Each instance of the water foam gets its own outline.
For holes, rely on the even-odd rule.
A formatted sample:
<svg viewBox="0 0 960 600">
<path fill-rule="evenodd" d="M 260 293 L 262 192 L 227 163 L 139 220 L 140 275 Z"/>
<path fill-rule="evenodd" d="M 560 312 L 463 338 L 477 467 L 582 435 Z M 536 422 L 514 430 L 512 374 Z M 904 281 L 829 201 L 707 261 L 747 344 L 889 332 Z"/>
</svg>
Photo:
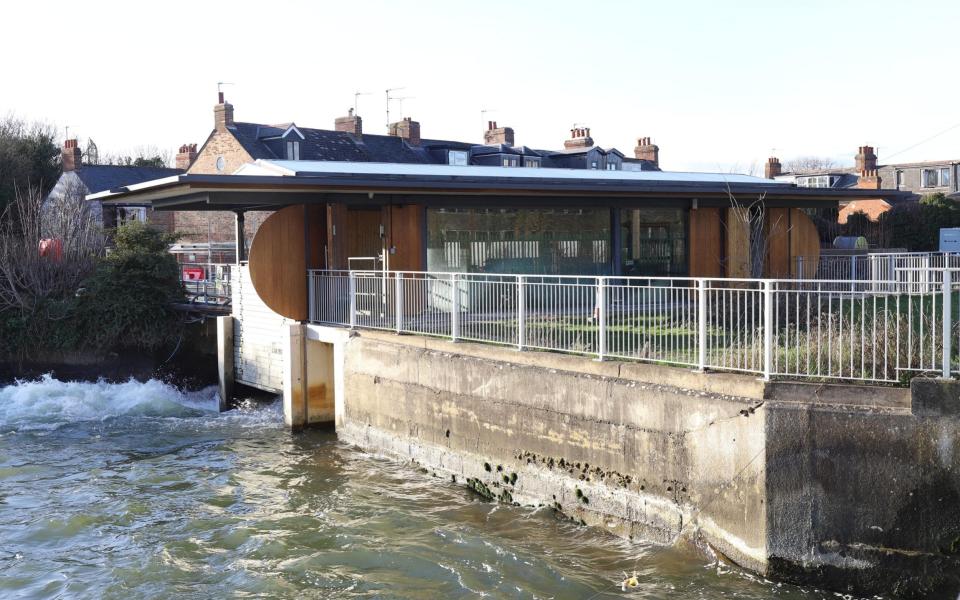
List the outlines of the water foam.
<svg viewBox="0 0 960 600">
<path fill-rule="evenodd" d="M 175 387 L 157 380 L 142 382 L 131 380 L 125 383 L 91 382 L 64 382 L 47 375 L 35 381 L 19 381 L 12 385 L 0 388 L 0 427 L 13 427 L 17 429 L 54 428 L 70 422 L 101 420 L 113 417 L 130 416 L 157 417 L 187 417 L 203 415 L 217 410 L 216 388 L 209 388 L 196 392 L 183 392 Z"/>
</svg>

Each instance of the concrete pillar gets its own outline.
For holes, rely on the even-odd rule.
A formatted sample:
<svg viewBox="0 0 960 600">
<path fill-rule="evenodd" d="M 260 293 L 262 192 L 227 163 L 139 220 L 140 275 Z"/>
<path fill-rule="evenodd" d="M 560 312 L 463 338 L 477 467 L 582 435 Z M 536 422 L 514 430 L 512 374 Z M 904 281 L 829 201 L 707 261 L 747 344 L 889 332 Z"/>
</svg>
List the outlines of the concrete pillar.
<svg viewBox="0 0 960 600">
<path fill-rule="evenodd" d="M 305 326 L 299 322 L 289 325 L 284 331 L 284 345 L 283 407 L 285 423 L 290 429 L 295 431 L 303 428 L 307 423 L 307 366 L 306 333 Z"/>
<path fill-rule="evenodd" d="M 222 412 L 228 409 L 233 396 L 235 371 L 234 366 L 234 345 L 233 316 L 220 316 L 216 318 L 219 392 L 219 410 Z"/>
<path fill-rule="evenodd" d="M 334 423 L 336 416 L 336 405 L 335 401 L 337 388 L 335 362 L 336 353 L 334 341 L 319 341 L 316 335 L 309 337 L 310 332 L 308 324 L 290 324 L 285 331 L 284 356 L 284 383 L 283 394 L 285 422 L 291 430 L 298 430 L 308 426 L 328 426 Z"/>
</svg>

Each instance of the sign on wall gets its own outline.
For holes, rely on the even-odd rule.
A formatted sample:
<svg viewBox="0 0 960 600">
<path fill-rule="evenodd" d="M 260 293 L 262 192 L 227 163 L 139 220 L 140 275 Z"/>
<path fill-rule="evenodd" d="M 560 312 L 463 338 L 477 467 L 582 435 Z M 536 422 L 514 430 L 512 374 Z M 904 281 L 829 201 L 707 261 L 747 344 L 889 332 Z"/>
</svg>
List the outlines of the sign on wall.
<svg viewBox="0 0 960 600">
<path fill-rule="evenodd" d="M 940 228 L 939 250 L 942 252 L 947 252 L 960 253 L 960 228 Z"/>
</svg>

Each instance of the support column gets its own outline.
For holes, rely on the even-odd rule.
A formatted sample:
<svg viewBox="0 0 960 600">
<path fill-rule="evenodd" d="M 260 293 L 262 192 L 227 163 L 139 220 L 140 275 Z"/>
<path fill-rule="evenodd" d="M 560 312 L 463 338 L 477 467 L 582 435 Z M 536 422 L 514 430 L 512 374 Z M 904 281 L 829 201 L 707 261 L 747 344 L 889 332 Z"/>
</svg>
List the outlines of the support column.
<svg viewBox="0 0 960 600">
<path fill-rule="evenodd" d="M 234 339 L 233 316 L 220 316 L 216 318 L 217 336 L 219 399 L 219 412 L 227 411 L 233 398 L 235 370 L 234 365 Z"/>
<path fill-rule="evenodd" d="M 286 426 L 294 431 L 302 429 L 307 424 L 307 367 L 306 334 L 305 325 L 295 322 L 284 329 L 284 341 L 283 346 L 284 354 L 283 401 L 284 418 Z"/>
<path fill-rule="evenodd" d="M 236 262 L 239 263 L 247 260 L 245 240 L 245 212 L 237 210 L 239 211 L 235 211 L 235 250 Z"/>
</svg>

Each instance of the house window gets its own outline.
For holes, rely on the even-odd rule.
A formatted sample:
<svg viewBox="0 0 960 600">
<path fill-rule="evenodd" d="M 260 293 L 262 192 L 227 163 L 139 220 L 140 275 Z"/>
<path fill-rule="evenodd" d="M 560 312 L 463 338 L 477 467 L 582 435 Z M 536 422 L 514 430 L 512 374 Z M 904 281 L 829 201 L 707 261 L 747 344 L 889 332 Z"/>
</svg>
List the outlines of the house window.
<svg viewBox="0 0 960 600">
<path fill-rule="evenodd" d="M 687 249 L 687 211 L 682 209 L 662 208 L 644 208 L 642 209 L 622 209 L 620 213 L 621 233 L 621 263 L 623 274 L 630 276 L 685 276 L 688 272 Z"/>
<path fill-rule="evenodd" d="M 923 169 L 921 176 L 921 186 L 925 188 L 930 188 L 937 187 L 938 183 L 938 173 L 936 169 Z"/>
<path fill-rule="evenodd" d="M 594 170 L 598 169 L 598 165 L 597 161 L 592 161 L 591 164 L 590 168 Z"/>
<path fill-rule="evenodd" d="M 797 179 L 797 185 L 800 187 L 823 188 L 829 188 L 832 184 L 832 178 L 828 175 L 823 175 L 821 176 L 814 176 L 802 177 Z"/>
<path fill-rule="evenodd" d="M 464 151 L 448 151 L 448 164 L 454 166 L 468 166 L 468 152 Z"/>
<path fill-rule="evenodd" d="M 502 166 L 507 167 L 514 167 L 518 165 L 518 159 L 514 158 L 503 158 L 502 161 Z"/>
<path fill-rule="evenodd" d="M 286 156 L 287 160 L 300 160 L 300 146 L 299 142 L 292 141 L 288 141 L 286 144 Z"/>
<path fill-rule="evenodd" d="M 539 168 L 541 165 L 539 159 L 529 158 L 530 157 L 524 159 L 524 167 L 531 168 Z"/>
<path fill-rule="evenodd" d="M 940 168 L 940 174 L 939 183 L 941 187 L 948 187 L 951 185 L 950 174 L 950 168 Z"/>
<path fill-rule="evenodd" d="M 606 170 L 618 170 L 618 166 L 616 162 L 608 162 L 606 165 Z"/>
</svg>

